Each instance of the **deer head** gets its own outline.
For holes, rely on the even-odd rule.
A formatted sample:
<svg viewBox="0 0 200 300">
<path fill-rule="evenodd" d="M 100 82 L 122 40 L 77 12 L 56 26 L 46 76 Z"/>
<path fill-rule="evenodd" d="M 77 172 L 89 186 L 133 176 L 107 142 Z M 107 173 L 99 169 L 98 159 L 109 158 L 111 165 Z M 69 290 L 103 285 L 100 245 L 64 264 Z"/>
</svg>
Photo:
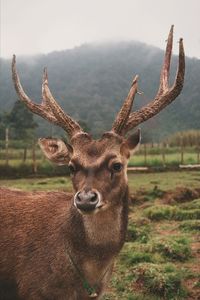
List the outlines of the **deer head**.
<svg viewBox="0 0 200 300">
<path fill-rule="evenodd" d="M 67 133 L 71 143 L 69 145 L 58 139 L 43 138 L 38 140 L 43 151 L 49 160 L 59 165 L 67 164 L 69 167 L 75 192 L 74 199 L 74 205 L 82 212 L 99 212 L 105 210 L 112 205 L 117 205 L 119 200 L 127 189 L 127 179 L 126 172 L 128 160 L 131 154 L 136 148 L 140 141 L 140 129 L 126 138 L 126 134 L 141 123 L 149 119 L 158 113 L 175 99 L 180 93 L 182 89 L 184 80 L 185 62 L 183 43 L 182 39 L 179 40 L 179 59 L 176 77 L 172 86 L 168 85 L 173 39 L 173 25 L 168 36 L 163 66 L 161 71 L 159 88 L 156 96 L 151 102 L 139 110 L 131 113 L 134 97 L 137 92 L 138 82 L 138 75 L 133 79 L 131 87 L 127 97 L 113 124 L 111 131 L 104 133 L 99 140 L 93 140 L 91 136 L 82 129 L 78 123 L 65 113 L 54 98 L 49 88 L 48 82 L 47 69 L 44 70 L 42 86 L 42 104 L 36 104 L 27 96 L 22 87 L 20 81 L 16 68 L 16 59 L 13 55 L 12 70 L 13 79 L 16 91 L 19 97 L 32 112 L 39 115 L 50 122 L 62 127 Z"/>
</svg>

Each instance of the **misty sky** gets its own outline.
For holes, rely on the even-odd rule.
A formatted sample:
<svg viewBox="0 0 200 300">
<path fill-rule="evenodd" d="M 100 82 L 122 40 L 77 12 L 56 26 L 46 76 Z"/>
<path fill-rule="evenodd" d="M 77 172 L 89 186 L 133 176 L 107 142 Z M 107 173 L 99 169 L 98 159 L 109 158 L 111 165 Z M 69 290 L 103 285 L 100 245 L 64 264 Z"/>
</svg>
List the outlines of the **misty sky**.
<svg viewBox="0 0 200 300">
<path fill-rule="evenodd" d="M 185 50 L 187 56 L 194 56 L 200 58 L 200 0 L 127 0 L 19 0 L 0 0 L 1 4 L 0 53 L 1 56 L 10 58 L 13 53 L 18 54 L 28 54 L 47 53 L 56 50 L 61 50 L 71 48 L 84 43 L 104 41 L 133 40 L 137 40 L 163 48 L 171 24 L 175 24 L 175 41 L 182 37 L 184 38 Z M 178 47 L 175 42 L 175 53 Z"/>
</svg>

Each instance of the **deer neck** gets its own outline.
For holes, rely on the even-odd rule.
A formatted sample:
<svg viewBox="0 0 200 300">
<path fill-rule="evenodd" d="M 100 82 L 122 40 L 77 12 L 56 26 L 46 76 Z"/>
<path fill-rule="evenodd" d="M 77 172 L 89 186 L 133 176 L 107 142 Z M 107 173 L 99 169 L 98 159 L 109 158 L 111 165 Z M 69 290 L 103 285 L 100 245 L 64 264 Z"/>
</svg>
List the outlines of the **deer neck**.
<svg viewBox="0 0 200 300">
<path fill-rule="evenodd" d="M 123 212 L 123 207 L 121 206 L 117 206 L 111 211 L 104 211 L 93 216 L 83 216 L 83 223 L 85 231 L 85 236 L 88 246 L 95 247 L 104 247 L 107 245 L 111 245 L 116 246 L 120 243 L 122 239 L 123 217 L 122 218 Z"/>
<path fill-rule="evenodd" d="M 102 256 L 102 253 L 107 253 L 107 255 L 111 254 L 111 256 L 115 253 L 117 254 L 121 248 L 125 240 L 127 226 L 128 216 L 128 186 L 118 200 L 115 205 L 103 211 L 100 211 L 95 214 L 83 215 L 73 209 L 74 215 L 74 221 L 76 218 L 76 233 L 73 225 L 75 222 L 72 220 L 73 231 L 76 237 L 72 238 L 77 246 L 83 245 L 78 250 L 83 251 L 87 249 L 87 253 L 92 257 L 94 253 L 98 256 Z M 100 254 L 99 252 L 103 252 Z"/>
<path fill-rule="evenodd" d="M 71 226 L 72 233 L 71 248 L 66 254 L 72 256 L 71 260 L 76 273 L 78 268 L 78 274 L 81 273 L 83 278 L 92 286 L 95 285 L 100 286 L 108 280 L 113 266 L 114 259 L 124 244 L 126 233 L 128 218 L 128 187 L 123 196 L 119 200 L 117 205 L 109 209 L 97 213 L 93 215 L 82 215 L 73 209 L 74 216 L 71 221 L 71 225 L 73 224 L 73 230 Z M 77 229 L 75 233 L 75 228 Z"/>
</svg>

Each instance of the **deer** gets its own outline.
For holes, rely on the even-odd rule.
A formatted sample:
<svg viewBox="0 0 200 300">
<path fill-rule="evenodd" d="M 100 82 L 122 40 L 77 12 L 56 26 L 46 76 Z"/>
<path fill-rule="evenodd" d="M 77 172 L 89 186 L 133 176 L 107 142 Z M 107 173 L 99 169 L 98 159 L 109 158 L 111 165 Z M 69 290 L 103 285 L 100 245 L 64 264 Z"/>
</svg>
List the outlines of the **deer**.
<svg viewBox="0 0 200 300">
<path fill-rule="evenodd" d="M 129 194 L 127 174 L 127 166 L 130 156 L 138 147 L 141 137 L 140 129 L 126 135 L 138 125 L 154 116 L 177 98 L 183 88 L 185 68 L 185 59 L 183 39 L 179 39 L 179 54 L 177 72 L 173 85 L 169 86 L 169 75 L 173 41 L 173 25 L 168 36 L 158 91 L 154 99 L 137 111 L 132 112 L 133 99 L 138 92 L 138 76 L 134 77 L 128 95 L 114 121 L 111 130 L 105 133 L 98 139 L 93 139 L 91 135 L 85 132 L 77 122 L 63 111 L 53 96 L 49 88 L 47 70 L 44 69 L 42 85 L 42 100 L 41 104 L 34 103 L 27 95 L 22 87 L 16 67 L 16 58 L 14 54 L 12 62 L 12 76 L 16 92 L 21 100 L 30 111 L 59 126 L 65 130 L 70 142 L 55 138 L 39 138 L 39 144 L 46 157 L 52 162 L 58 165 L 68 165 L 74 192 L 68 193 L 60 191 L 42 192 L 27 192 L 20 190 L 1 188 L 0 206 L 0 300 L 78 300 L 101 299 L 105 292 L 112 273 L 115 259 L 125 242 L 128 219 Z"/>
</svg>

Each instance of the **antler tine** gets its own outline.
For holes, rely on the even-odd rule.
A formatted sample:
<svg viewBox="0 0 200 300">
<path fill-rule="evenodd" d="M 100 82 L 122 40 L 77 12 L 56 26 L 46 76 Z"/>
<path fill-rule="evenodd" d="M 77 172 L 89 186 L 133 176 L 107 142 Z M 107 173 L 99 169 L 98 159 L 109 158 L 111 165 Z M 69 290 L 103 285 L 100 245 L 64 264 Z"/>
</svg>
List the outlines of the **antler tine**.
<svg viewBox="0 0 200 300">
<path fill-rule="evenodd" d="M 46 97 L 45 90 L 44 88 L 46 83 L 48 83 L 48 79 L 47 68 L 45 67 L 43 71 L 42 84 L 42 104 L 45 105 L 46 108 L 53 113 L 51 109 L 51 108 L 48 103 L 48 99 Z"/>
<path fill-rule="evenodd" d="M 66 130 L 70 137 L 76 133 L 78 131 L 82 131 L 82 130 L 78 123 L 77 123 L 73 120 L 69 116 L 65 114 L 59 106 L 53 98 L 54 102 L 49 99 L 48 96 L 49 95 L 46 91 L 46 85 L 48 88 L 48 80 L 47 71 L 45 67 L 43 75 L 42 92 L 42 102 L 41 104 L 37 104 L 32 101 L 26 94 L 24 91 L 20 82 L 19 76 L 17 72 L 16 65 L 16 57 L 17 56 L 13 55 L 12 66 L 12 76 L 15 88 L 16 91 L 20 99 L 27 107 L 30 111 L 38 115 L 52 123 L 53 123 L 61 127 L 65 130 Z M 59 108 L 62 112 L 63 113 L 62 118 L 58 117 L 58 113 L 57 112 Z M 55 104 L 56 103 L 55 107 L 53 104 Z M 66 122 L 69 121 L 69 124 Z"/>
<path fill-rule="evenodd" d="M 47 69 L 46 66 L 43 70 L 42 85 L 42 98 L 45 103 L 46 101 L 46 99 L 45 96 L 46 98 L 44 88 L 46 83 L 48 83 L 48 78 Z"/>
<path fill-rule="evenodd" d="M 67 132 L 69 136 L 73 136 L 75 133 L 83 131 L 79 124 L 76 122 L 69 116 L 64 112 L 52 95 L 48 85 L 48 77 L 46 67 L 44 71 L 43 90 L 43 97 L 48 106 L 50 107 L 53 113 L 56 118 L 62 125 L 62 126 Z"/>
<path fill-rule="evenodd" d="M 118 134 L 122 134 L 123 129 L 127 122 L 132 108 L 133 102 L 135 95 L 137 92 L 137 86 L 138 76 L 137 74 L 133 80 L 129 93 L 127 97 L 124 102 L 124 103 L 115 120 L 112 127 L 112 131 L 113 131 Z"/>
<path fill-rule="evenodd" d="M 174 85 L 174 89 L 178 90 L 177 91 L 177 93 L 180 93 L 183 87 L 184 82 L 185 68 L 185 56 L 183 43 L 183 39 L 181 38 L 180 37 L 179 44 L 179 62 L 176 76 Z"/>
<path fill-rule="evenodd" d="M 16 57 L 17 56 L 13 55 L 12 66 L 12 78 L 14 83 L 15 89 L 21 101 L 26 105 L 28 109 L 34 113 L 35 113 L 55 124 L 58 125 L 58 122 L 54 116 L 50 111 L 44 109 L 43 104 L 40 105 L 35 103 L 27 96 L 22 87 L 16 68 Z"/>
<path fill-rule="evenodd" d="M 163 93 L 168 87 L 169 75 L 171 59 L 172 54 L 173 40 L 173 33 L 174 25 L 172 25 L 168 36 L 167 42 L 165 55 L 163 65 L 161 72 L 160 79 L 160 84 L 159 89 L 157 95 L 159 95 Z"/>
<path fill-rule="evenodd" d="M 170 62 L 172 45 L 173 26 L 172 25 L 168 39 L 165 58 L 163 68 L 161 73 L 160 86 L 157 94 L 155 98 L 148 104 L 139 110 L 135 112 L 131 113 L 128 121 L 124 129 L 123 134 L 127 133 L 130 130 L 137 126 L 141 123 L 149 119 L 160 112 L 164 108 L 177 98 L 180 93 L 183 87 L 185 71 L 185 57 L 182 37 L 179 41 L 179 59 L 176 77 L 174 83 L 170 89 L 168 86 L 168 82 L 170 66 Z"/>
</svg>

